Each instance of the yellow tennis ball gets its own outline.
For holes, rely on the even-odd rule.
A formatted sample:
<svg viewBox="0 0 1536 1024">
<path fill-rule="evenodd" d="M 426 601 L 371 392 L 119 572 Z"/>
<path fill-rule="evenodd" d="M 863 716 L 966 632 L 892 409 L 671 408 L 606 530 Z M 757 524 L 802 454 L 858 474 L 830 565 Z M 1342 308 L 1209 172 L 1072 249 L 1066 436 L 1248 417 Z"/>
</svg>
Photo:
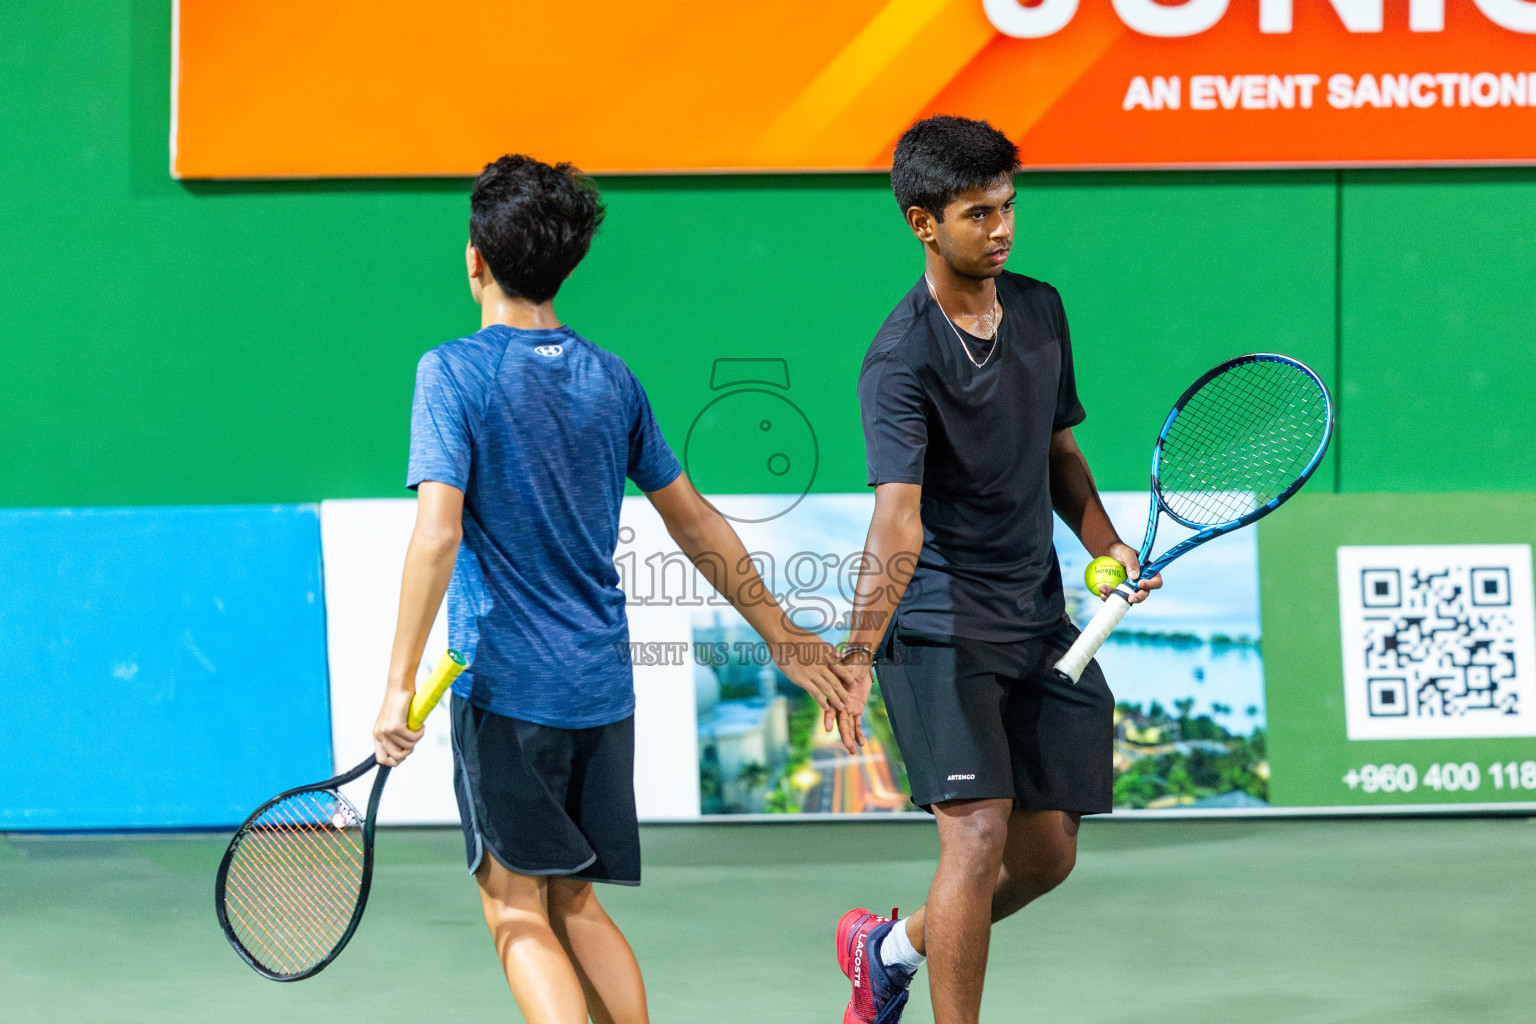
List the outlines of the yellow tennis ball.
<svg viewBox="0 0 1536 1024">
<path fill-rule="evenodd" d="M 1100 585 L 1106 585 L 1111 589 L 1126 581 L 1127 576 L 1124 566 L 1114 558 L 1107 556 L 1101 556 L 1090 562 L 1086 569 L 1084 579 L 1089 591 L 1096 595 L 1100 594 Z"/>
</svg>

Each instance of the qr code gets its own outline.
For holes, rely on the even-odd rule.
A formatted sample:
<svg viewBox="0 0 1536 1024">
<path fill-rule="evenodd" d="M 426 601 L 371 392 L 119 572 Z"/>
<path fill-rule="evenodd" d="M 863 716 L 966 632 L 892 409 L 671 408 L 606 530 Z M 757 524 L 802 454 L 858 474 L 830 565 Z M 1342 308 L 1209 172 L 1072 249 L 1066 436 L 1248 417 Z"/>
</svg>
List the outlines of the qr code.
<svg viewBox="0 0 1536 1024">
<path fill-rule="evenodd" d="M 1337 553 L 1347 731 L 1350 740 L 1536 736 L 1536 622 L 1533 618 L 1531 551 L 1528 545 L 1341 546 Z"/>
</svg>

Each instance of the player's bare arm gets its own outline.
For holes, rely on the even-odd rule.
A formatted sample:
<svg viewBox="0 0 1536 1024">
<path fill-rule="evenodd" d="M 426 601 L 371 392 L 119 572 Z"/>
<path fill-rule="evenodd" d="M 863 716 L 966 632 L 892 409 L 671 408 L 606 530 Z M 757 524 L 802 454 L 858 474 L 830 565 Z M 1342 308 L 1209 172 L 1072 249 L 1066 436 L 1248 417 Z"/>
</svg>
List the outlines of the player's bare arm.
<svg viewBox="0 0 1536 1024">
<path fill-rule="evenodd" d="M 1145 600 L 1150 591 L 1162 587 L 1161 574 L 1142 580 L 1137 552 L 1120 539 L 1101 501 L 1085 457 L 1077 444 L 1069 427 L 1053 432 L 1049 452 L 1049 468 L 1052 503 L 1056 513 L 1078 537 L 1092 557 L 1110 556 L 1125 565 L 1128 579 L 1138 581 L 1139 589 L 1131 600 L 1132 604 Z M 1099 595 L 1103 600 L 1111 588 L 1101 585 Z"/>
<path fill-rule="evenodd" d="M 850 629 L 841 666 L 848 683 L 849 702 L 840 714 L 840 724 L 855 735 L 862 746 L 862 715 L 872 687 L 873 651 L 885 633 L 910 580 L 923 544 L 923 531 L 920 511 L 922 488 L 919 484 L 885 483 L 875 487 L 875 506 L 864 548 L 864 563 L 855 590 Z"/>
<path fill-rule="evenodd" d="M 646 495 L 663 519 L 671 537 L 716 590 L 726 598 L 768 644 L 771 655 L 785 676 L 812 696 L 823 711 L 825 728 L 839 726 L 845 747 L 851 752 L 857 749 L 856 730 L 847 726 L 844 712 L 850 700 L 846 685 L 835 669 L 836 651 L 813 634 L 795 626 L 763 583 L 741 541 L 726 519 L 698 493 L 685 474 L 681 474 L 670 484 Z"/>
<path fill-rule="evenodd" d="M 381 765 L 398 766 L 420 740 L 424 731 L 410 729 L 407 722 L 417 671 L 427 638 L 452 576 L 462 534 L 464 492 L 454 486 L 426 480 L 418 488 L 416 519 L 406 556 L 395 636 L 384 698 L 374 729 L 375 753 Z"/>
</svg>

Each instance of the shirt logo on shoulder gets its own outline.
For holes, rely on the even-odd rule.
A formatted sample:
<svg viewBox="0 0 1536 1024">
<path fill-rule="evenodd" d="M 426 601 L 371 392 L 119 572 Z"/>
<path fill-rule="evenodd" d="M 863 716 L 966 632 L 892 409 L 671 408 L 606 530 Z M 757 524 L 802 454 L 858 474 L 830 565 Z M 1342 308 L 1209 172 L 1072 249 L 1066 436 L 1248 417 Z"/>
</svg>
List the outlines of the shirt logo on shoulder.
<svg viewBox="0 0 1536 1024">
<path fill-rule="evenodd" d="M 542 356 L 551 358 L 559 356 L 563 353 L 563 346 L 559 345 L 540 345 L 533 350 L 537 353 Z"/>
</svg>

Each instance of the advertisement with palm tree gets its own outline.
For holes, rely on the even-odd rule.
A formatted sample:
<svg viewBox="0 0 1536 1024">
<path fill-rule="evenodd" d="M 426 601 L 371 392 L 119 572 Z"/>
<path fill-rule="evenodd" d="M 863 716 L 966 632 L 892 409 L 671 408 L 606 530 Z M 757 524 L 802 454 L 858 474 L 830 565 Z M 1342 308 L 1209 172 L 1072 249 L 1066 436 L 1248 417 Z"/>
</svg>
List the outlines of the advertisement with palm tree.
<svg viewBox="0 0 1536 1024">
<path fill-rule="evenodd" d="M 1115 804 L 1120 809 L 1241 808 L 1267 804 L 1268 781 L 1256 539 L 1250 530 L 1218 539 L 1187 555 L 1154 598 L 1136 608 L 1097 656 L 1116 695 Z M 855 757 L 843 751 L 834 734 L 823 731 L 816 704 L 778 671 L 758 635 L 728 605 L 702 602 L 691 614 L 692 659 L 698 734 L 700 808 L 703 814 L 888 813 L 916 812 L 907 795 L 905 771 L 877 683 L 864 716 L 865 748 Z M 779 496 L 728 498 L 732 516 L 750 522 L 739 527 L 765 582 L 800 626 L 836 643 L 845 634 L 858 561 L 873 505 L 869 495 L 811 494 L 784 516 Z M 1055 539 L 1061 563 L 1068 615 L 1081 626 L 1099 602 L 1082 581 L 1089 555 L 1058 520 Z M 1102 497 L 1124 536 L 1138 536 L 1148 500 L 1144 494 L 1110 493 Z"/>
</svg>

